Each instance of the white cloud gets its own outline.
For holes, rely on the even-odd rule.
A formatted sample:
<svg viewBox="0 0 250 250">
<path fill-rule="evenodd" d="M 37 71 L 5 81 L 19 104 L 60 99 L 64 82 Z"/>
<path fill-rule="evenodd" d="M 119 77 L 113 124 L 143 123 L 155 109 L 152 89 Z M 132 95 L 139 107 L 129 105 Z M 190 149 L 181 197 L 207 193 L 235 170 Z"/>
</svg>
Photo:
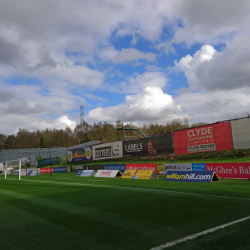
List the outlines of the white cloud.
<svg viewBox="0 0 250 250">
<path fill-rule="evenodd" d="M 222 0 L 218 1 L 214 0 L 207 0 L 203 1 L 197 0 L 182 0 L 180 1 L 172 1 L 172 7 L 174 12 L 181 20 L 183 25 L 177 29 L 172 40 L 173 43 L 180 43 L 184 42 L 190 45 L 196 43 L 219 43 L 228 41 L 232 36 L 236 36 L 248 33 L 249 28 L 248 24 L 250 20 L 249 14 L 250 8 L 250 2 L 246 0 L 239 1 L 235 0 L 230 1 L 226 0 Z"/>
<path fill-rule="evenodd" d="M 125 82 L 125 81 L 115 85 L 109 86 L 109 90 L 112 92 L 125 93 L 131 93 L 131 94 L 143 92 L 146 87 L 157 87 L 161 89 L 163 89 L 168 83 L 168 79 L 165 73 L 161 72 L 145 72 L 145 73 L 138 75 L 139 74 L 135 74 L 132 76 L 128 77 L 127 82 Z"/>
<path fill-rule="evenodd" d="M 70 127 L 73 131 L 76 126 L 76 122 L 69 119 L 68 116 L 63 116 L 58 118 L 57 118 L 52 126 L 52 127 L 56 126 L 60 129 L 64 129 L 65 127 L 64 123 L 65 125 L 66 123 L 66 126 Z"/>
<path fill-rule="evenodd" d="M 193 57 L 189 55 L 182 58 L 179 62 L 175 61 L 176 69 L 184 71 L 188 82 L 191 88 L 196 90 L 203 89 L 209 90 L 224 89 L 226 90 L 231 89 L 238 89 L 244 87 L 250 87 L 250 70 L 249 72 L 250 64 L 250 38 L 241 38 L 229 43 L 228 42 L 226 47 L 223 51 L 219 52 L 214 49 L 211 45 L 203 45 L 200 50 L 195 53 Z"/>
<path fill-rule="evenodd" d="M 203 122 L 212 123 L 214 119 L 216 121 L 220 121 L 230 119 L 238 118 L 247 116 L 250 111 L 250 88 L 243 88 L 237 91 L 233 90 L 220 90 L 213 92 L 188 92 L 179 94 L 175 99 L 176 104 L 182 106 L 182 109 L 180 113 L 182 115 L 188 114 L 191 122 Z"/>
<path fill-rule="evenodd" d="M 91 110 L 88 114 L 88 119 L 95 121 L 103 121 L 114 122 L 119 119 L 125 122 L 133 122 L 138 121 L 145 122 L 143 121 L 152 122 L 165 122 L 174 118 L 178 117 L 178 113 L 179 111 L 175 104 L 174 100 L 171 96 L 165 93 L 158 87 L 145 87 L 142 93 L 135 95 L 126 95 L 125 102 L 113 107 L 101 108 L 101 107 Z"/>
<path fill-rule="evenodd" d="M 92 94 L 85 94 L 86 97 L 94 100 L 99 100 L 100 101 L 107 102 L 107 100 L 101 97 L 96 96 Z"/>
<path fill-rule="evenodd" d="M 98 57 L 105 61 L 112 61 L 119 52 L 120 51 L 117 51 L 113 46 L 110 46 L 103 48 L 98 51 Z"/>
<path fill-rule="evenodd" d="M 182 58 L 179 62 L 175 61 L 175 65 L 179 68 L 185 71 L 185 70 L 189 70 L 206 61 L 208 61 L 212 59 L 214 54 L 217 51 L 210 45 L 203 45 L 200 50 L 199 50 L 195 53 L 193 57 L 189 55 L 186 55 L 188 56 Z"/>
<path fill-rule="evenodd" d="M 123 49 L 120 51 L 116 50 L 113 46 L 108 46 L 98 50 L 98 57 L 105 61 L 111 61 L 115 63 L 116 64 L 122 63 L 123 64 L 127 64 L 133 62 L 133 65 L 135 65 L 135 63 L 138 63 L 138 60 L 145 60 L 149 62 L 151 62 L 155 61 L 156 55 L 157 54 L 151 53 L 144 53 L 134 48 Z"/>
<path fill-rule="evenodd" d="M 150 62 L 155 60 L 156 56 L 154 53 L 144 53 L 138 50 L 133 48 L 128 48 L 130 49 L 122 49 L 114 58 L 114 62 L 117 63 L 126 63 L 130 62 L 134 60 L 140 60 L 138 59 L 146 60 Z"/>
<path fill-rule="evenodd" d="M 34 115 L 26 115 L 18 114 L 14 116 L 10 114 L 6 115 L 1 115 L 2 119 L 0 124 L 2 133 L 9 134 L 17 134 L 19 128 L 24 128 L 28 130 L 29 131 L 44 130 L 48 128 L 49 129 L 64 129 L 68 126 L 73 130 L 76 126 L 76 122 L 72 119 L 71 119 L 67 116 L 61 116 L 57 118 L 53 118 L 48 116 L 40 117 L 41 118 L 35 117 L 34 119 Z"/>
</svg>

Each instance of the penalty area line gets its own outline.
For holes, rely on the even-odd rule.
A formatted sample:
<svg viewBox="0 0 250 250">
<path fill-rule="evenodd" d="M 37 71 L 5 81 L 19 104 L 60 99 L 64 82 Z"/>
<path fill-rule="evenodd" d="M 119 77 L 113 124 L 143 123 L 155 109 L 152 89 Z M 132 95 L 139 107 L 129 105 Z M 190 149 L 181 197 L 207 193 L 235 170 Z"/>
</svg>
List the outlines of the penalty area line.
<svg viewBox="0 0 250 250">
<path fill-rule="evenodd" d="M 152 248 L 149 250 L 159 250 L 170 247 L 183 242 L 194 239 L 200 236 L 208 234 L 222 229 L 229 226 L 245 221 L 250 219 L 250 216 L 248 216 L 241 219 L 225 224 L 209 229 L 196 234 L 191 235 L 174 241 L 161 245 L 157 247 Z"/>
</svg>

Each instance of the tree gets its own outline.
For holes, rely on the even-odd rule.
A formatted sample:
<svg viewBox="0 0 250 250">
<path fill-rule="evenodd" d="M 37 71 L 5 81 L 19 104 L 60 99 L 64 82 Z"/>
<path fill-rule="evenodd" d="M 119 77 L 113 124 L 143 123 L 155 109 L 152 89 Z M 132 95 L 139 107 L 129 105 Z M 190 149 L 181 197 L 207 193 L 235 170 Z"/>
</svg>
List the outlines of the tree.
<svg viewBox="0 0 250 250">
<path fill-rule="evenodd" d="M 2 134 L 0 134 L 0 150 L 4 149 L 5 148 L 5 144 L 7 139 L 6 135 Z"/>
</svg>

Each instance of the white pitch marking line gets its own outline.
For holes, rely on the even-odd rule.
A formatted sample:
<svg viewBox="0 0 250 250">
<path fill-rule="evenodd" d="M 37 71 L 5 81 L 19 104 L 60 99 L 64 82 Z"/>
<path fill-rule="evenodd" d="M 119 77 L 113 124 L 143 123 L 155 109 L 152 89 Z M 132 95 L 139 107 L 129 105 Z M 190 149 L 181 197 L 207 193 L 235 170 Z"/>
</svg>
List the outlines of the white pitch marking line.
<svg viewBox="0 0 250 250">
<path fill-rule="evenodd" d="M 21 179 L 21 181 L 28 181 L 50 183 L 58 184 L 63 185 L 87 186 L 91 186 L 101 188 L 115 188 L 126 189 L 130 189 L 134 191 L 139 190 L 151 191 L 155 192 L 159 192 L 172 193 L 189 195 L 204 196 L 204 197 L 208 196 L 209 197 L 222 198 L 239 200 L 243 200 L 250 201 L 250 199 L 248 198 L 242 198 L 226 196 L 220 196 L 214 195 L 202 194 L 183 192 L 175 191 L 161 190 L 153 189 L 139 188 L 120 186 L 101 185 L 90 184 L 80 183 L 61 182 L 46 181 L 38 180 L 33 180 Z M 8 180 L 20 181 L 20 180 L 15 179 L 11 179 L 9 178 Z M 8 179 L 0 179 L 1 180 L 6 180 Z"/>
<path fill-rule="evenodd" d="M 209 233 L 211 233 L 219 230 L 237 223 L 239 223 L 250 219 L 250 216 L 237 220 L 226 224 L 225 224 L 209 229 L 196 234 L 194 234 L 190 236 L 184 237 L 184 238 L 173 241 L 159 246 L 151 249 L 149 250 L 159 250 L 173 246 L 180 243 L 185 242 L 185 241 L 194 239 L 200 236 L 205 235 Z"/>
</svg>

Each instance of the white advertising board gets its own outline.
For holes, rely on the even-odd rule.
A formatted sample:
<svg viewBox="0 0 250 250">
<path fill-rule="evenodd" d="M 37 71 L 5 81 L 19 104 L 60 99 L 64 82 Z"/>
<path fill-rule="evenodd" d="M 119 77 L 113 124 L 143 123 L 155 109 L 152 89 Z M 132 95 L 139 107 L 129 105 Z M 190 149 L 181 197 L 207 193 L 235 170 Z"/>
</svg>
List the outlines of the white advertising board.
<svg viewBox="0 0 250 250">
<path fill-rule="evenodd" d="M 164 173 L 166 173 L 168 171 L 192 171 L 192 163 L 164 163 Z"/>
<path fill-rule="evenodd" d="M 30 175 L 30 176 L 34 176 L 37 175 L 37 171 L 33 171 Z"/>
<path fill-rule="evenodd" d="M 98 145 L 92 147 L 93 151 L 93 160 L 108 159 L 115 158 L 119 158 L 123 157 L 123 154 L 122 141 L 117 141 L 119 142 L 115 142 Z"/>
<path fill-rule="evenodd" d="M 95 171 L 93 170 L 83 170 L 80 176 L 80 177 L 84 177 L 95 176 Z"/>
<path fill-rule="evenodd" d="M 117 176 L 122 176 L 121 172 L 118 170 L 98 170 L 95 176 L 96 177 L 102 177 L 113 178 Z"/>
<path fill-rule="evenodd" d="M 233 142 L 234 149 L 243 149 L 250 148 L 250 118 L 246 118 L 246 119 L 231 121 L 231 125 Z"/>
</svg>

